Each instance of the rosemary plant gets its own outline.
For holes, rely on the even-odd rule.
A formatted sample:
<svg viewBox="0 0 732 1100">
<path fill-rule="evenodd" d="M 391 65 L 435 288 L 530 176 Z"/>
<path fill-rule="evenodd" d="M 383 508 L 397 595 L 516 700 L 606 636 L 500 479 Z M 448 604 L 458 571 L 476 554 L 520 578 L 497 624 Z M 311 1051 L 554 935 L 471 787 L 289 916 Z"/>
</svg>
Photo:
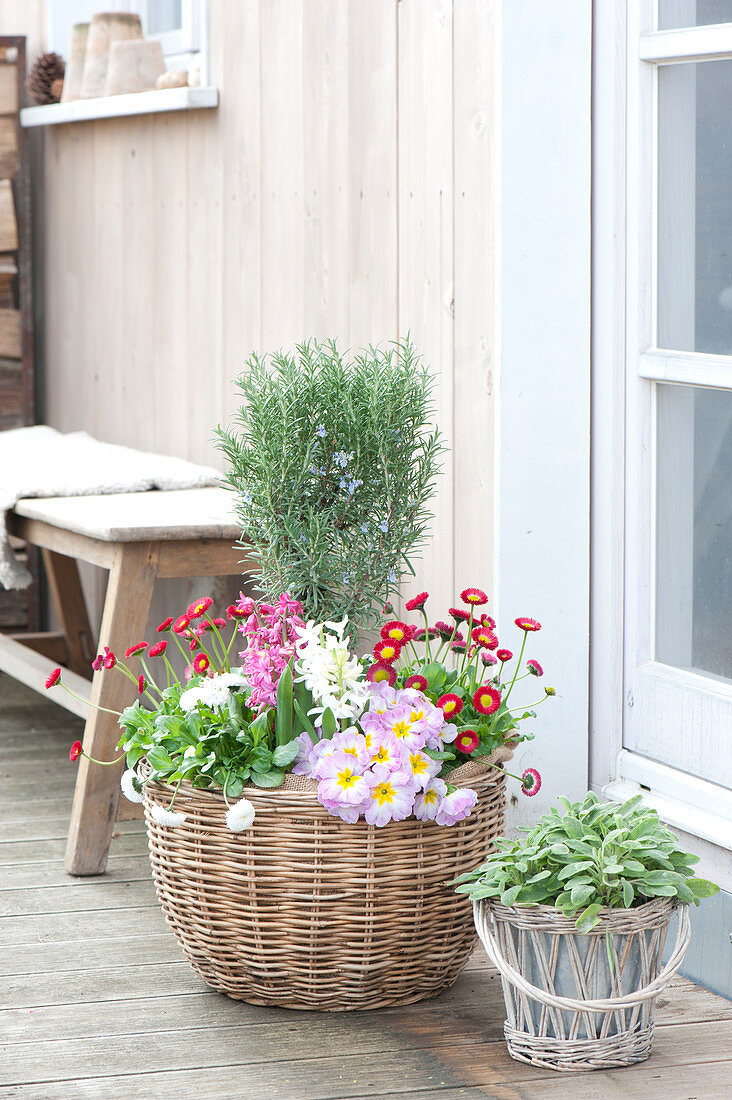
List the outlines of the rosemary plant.
<svg viewBox="0 0 732 1100">
<path fill-rule="evenodd" d="M 346 616 L 361 627 L 376 621 L 376 606 L 396 591 L 402 574 L 414 572 L 410 558 L 425 540 L 432 515 L 428 508 L 444 448 L 433 422 L 432 379 L 408 339 L 386 348 L 374 347 L 346 359 L 333 342 L 305 342 L 293 354 L 282 352 L 267 357 L 251 356 L 237 382 L 243 401 L 231 430 L 217 429 L 218 442 L 230 465 L 226 480 L 235 493 L 243 540 L 255 548 L 260 564 L 257 589 L 268 598 L 286 591 L 303 604 L 305 618 L 339 620 Z"/>
</svg>

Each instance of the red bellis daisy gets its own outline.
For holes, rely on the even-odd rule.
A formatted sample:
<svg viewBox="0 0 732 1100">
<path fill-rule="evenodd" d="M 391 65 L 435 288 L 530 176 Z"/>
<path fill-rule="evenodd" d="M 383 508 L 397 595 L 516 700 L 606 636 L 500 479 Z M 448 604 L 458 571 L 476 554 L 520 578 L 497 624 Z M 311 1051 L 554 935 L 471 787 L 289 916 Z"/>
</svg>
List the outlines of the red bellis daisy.
<svg viewBox="0 0 732 1100">
<path fill-rule="evenodd" d="M 512 659 L 513 655 L 512 651 L 505 649 L 500 649 L 496 651 L 496 656 L 498 660 L 504 663 Z"/>
<path fill-rule="evenodd" d="M 50 674 L 47 678 L 45 682 L 45 688 L 49 689 L 54 686 L 59 682 L 61 675 L 61 668 L 55 668 Z"/>
<path fill-rule="evenodd" d="M 396 681 L 396 672 L 391 664 L 383 661 L 378 661 L 371 665 L 367 672 L 367 681 L 377 683 L 388 682 L 389 686 L 393 686 Z"/>
<path fill-rule="evenodd" d="M 209 668 L 210 662 L 208 656 L 204 653 L 199 653 L 195 658 L 193 662 L 193 669 L 196 674 L 202 674 Z"/>
<path fill-rule="evenodd" d="M 515 618 L 515 625 L 525 632 L 534 632 L 541 629 L 541 624 L 535 619 L 524 617 Z"/>
<path fill-rule="evenodd" d="M 406 680 L 405 685 L 406 688 L 413 688 L 425 692 L 427 689 L 427 681 L 425 677 L 419 674 L 413 674 Z"/>
<path fill-rule="evenodd" d="M 488 598 L 485 592 L 477 588 L 466 588 L 460 593 L 460 597 L 463 602 L 469 605 L 476 606 L 480 606 L 486 604 Z"/>
<path fill-rule="evenodd" d="M 473 629 L 471 635 L 473 641 L 482 648 L 491 650 L 496 648 L 498 644 L 498 637 L 489 629 L 481 626 Z"/>
<path fill-rule="evenodd" d="M 384 624 L 381 629 L 381 638 L 386 641 L 388 640 L 395 641 L 401 644 L 410 640 L 411 636 L 411 628 L 406 624 L 397 620 L 393 620 Z"/>
<path fill-rule="evenodd" d="M 113 652 L 105 645 L 104 650 L 103 667 L 108 670 L 116 666 L 116 658 Z"/>
<path fill-rule="evenodd" d="M 99 671 L 103 666 L 103 655 L 99 654 L 95 658 L 91 663 L 91 666 L 94 671 Z"/>
<path fill-rule="evenodd" d="M 536 659 L 530 659 L 526 662 L 526 666 L 530 674 L 537 677 L 541 677 L 543 674 L 543 667 Z"/>
<path fill-rule="evenodd" d="M 154 657 L 160 655 L 164 653 L 167 647 L 168 643 L 167 641 L 160 641 L 149 648 L 148 654 L 150 657 Z"/>
<path fill-rule="evenodd" d="M 170 627 L 173 622 L 173 618 L 172 616 L 163 620 L 157 628 L 157 633 L 162 633 L 168 631 Z"/>
<path fill-rule="evenodd" d="M 203 597 L 191 603 L 188 607 L 186 613 L 187 617 L 190 619 L 196 618 L 203 614 L 212 606 L 214 601 L 211 597 Z"/>
<path fill-rule="evenodd" d="M 479 737 L 476 731 L 470 728 L 466 728 L 461 731 L 456 738 L 454 743 L 457 749 L 465 754 L 472 753 L 479 743 Z"/>
<path fill-rule="evenodd" d="M 407 611 L 419 610 L 423 608 L 430 595 L 426 592 L 422 592 L 405 603 L 405 607 Z"/>
<path fill-rule="evenodd" d="M 145 677 L 141 674 L 138 678 L 138 693 L 141 694 L 145 691 L 146 685 Z"/>
<path fill-rule="evenodd" d="M 437 700 L 437 706 L 441 708 L 446 718 L 451 718 L 458 715 L 463 708 L 463 703 L 459 696 L 452 693 L 446 693 Z"/>
<path fill-rule="evenodd" d="M 469 622 L 470 618 L 470 614 L 461 609 L 452 607 L 448 609 L 451 616 L 458 621 L 463 622 Z"/>
<path fill-rule="evenodd" d="M 173 632 L 180 634 L 184 633 L 188 628 L 190 624 L 190 621 L 187 615 L 180 615 L 174 622 L 172 626 Z"/>
<path fill-rule="evenodd" d="M 71 762 L 75 762 L 82 753 L 82 745 L 81 741 L 76 740 L 72 745 L 69 751 L 69 758 Z"/>
<path fill-rule="evenodd" d="M 375 657 L 379 660 L 390 663 L 398 659 L 401 653 L 401 647 L 398 642 L 388 640 L 383 640 L 374 646 L 373 652 Z"/>
<path fill-rule="evenodd" d="M 129 647 L 125 652 L 125 658 L 128 658 L 145 649 L 148 647 L 148 643 L 145 640 L 134 645 Z"/>
<path fill-rule="evenodd" d="M 541 774 L 535 768 L 528 768 L 523 773 L 521 778 L 522 786 L 522 793 L 531 798 L 538 793 L 542 784 Z"/>
<path fill-rule="evenodd" d="M 498 708 L 500 704 L 501 696 L 499 691 L 491 685 L 486 684 L 480 686 L 474 694 L 472 701 L 475 708 L 480 713 L 487 715 L 493 714 Z"/>
</svg>

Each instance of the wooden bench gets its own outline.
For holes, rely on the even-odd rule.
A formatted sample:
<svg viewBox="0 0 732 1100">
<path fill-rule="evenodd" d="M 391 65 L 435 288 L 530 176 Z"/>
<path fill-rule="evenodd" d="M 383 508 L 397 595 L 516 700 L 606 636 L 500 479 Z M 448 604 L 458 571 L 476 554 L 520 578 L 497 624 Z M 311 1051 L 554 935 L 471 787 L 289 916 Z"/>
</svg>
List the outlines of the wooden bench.
<svg viewBox="0 0 732 1100">
<path fill-rule="evenodd" d="M 244 549 L 233 546 L 241 532 L 231 508 L 231 495 L 226 489 L 208 488 L 74 497 L 19 500 L 9 518 L 10 534 L 41 548 L 61 631 L 54 634 L 18 635 L 12 638 L 0 634 L 0 669 L 42 694 L 48 674 L 58 665 L 65 665 L 64 681 L 85 701 L 77 701 L 59 688 L 53 694 L 53 700 L 86 720 L 83 743 L 85 752 L 99 760 L 113 759 L 120 733 L 115 716 L 96 709 L 91 704 L 119 711 L 135 699 L 134 685 L 123 675 L 102 671 L 92 674 L 90 664 L 99 648 L 91 630 L 79 576 L 77 559 L 110 570 L 99 641 L 118 653 L 145 636 L 155 579 L 242 574 L 248 562 Z M 92 875 L 104 872 L 120 794 L 119 779 L 124 766 L 100 767 L 80 757 L 65 860 L 66 871 L 74 875 Z"/>
</svg>

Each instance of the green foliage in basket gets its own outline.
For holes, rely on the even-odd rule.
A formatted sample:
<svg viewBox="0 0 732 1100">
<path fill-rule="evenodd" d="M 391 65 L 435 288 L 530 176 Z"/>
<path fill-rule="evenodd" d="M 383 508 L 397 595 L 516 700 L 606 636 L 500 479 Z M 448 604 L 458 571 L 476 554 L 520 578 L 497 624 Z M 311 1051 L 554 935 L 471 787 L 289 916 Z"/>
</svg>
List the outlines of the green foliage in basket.
<svg viewBox="0 0 732 1100">
<path fill-rule="evenodd" d="M 563 816 L 555 806 L 533 828 L 520 830 L 527 836 L 514 842 L 498 839 L 498 850 L 480 868 L 459 877 L 457 890 L 473 899 L 494 898 L 506 906 L 542 904 L 555 906 L 569 917 L 580 911 L 576 924 L 579 931 L 588 931 L 599 921 L 601 908 L 632 908 L 657 897 L 674 897 L 683 902 L 699 904 L 700 900 L 718 892 L 719 886 L 694 876 L 691 867 L 699 858 L 680 849 L 674 835 L 662 824 L 656 812 L 643 806 L 640 794 L 622 804 L 600 801 L 594 793 L 588 793 L 582 802 L 570 803 L 565 797 L 559 799 L 566 811 Z"/>
<path fill-rule="evenodd" d="M 268 598 L 286 591 L 303 604 L 305 619 L 340 621 L 346 616 L 361 628 L 374 619 L 374 606 L 396 591 L 402 573 L 414 572 L 409 558 L 425 542 L 432 516 L 427 504 L 434 491 L 443 444 L 433 424 L 432 380 L 407 339 L 386 349 L 376 346 L 346 359 L 333 342 L 306 342 L 293 353 L 280 352 L 267 357 L 251 356 L 237 382 L 243 401 L 232 430 L 217 429 L 219 445 L 230 465 L 226 480 L 236 494 L 236 507 L 246 541 L 254 546 L 260 562 L 259 590 Z"/>
<path fill-rule="evenodd" d="M 224 706 L 202 702 L 188 712 L 180 708 L 182 685 L 174 684 L 163 691 L 156 710 L 148 710 L 136 701 L 121 714 L 119 722 L 124 732 L 118 746 L 125 752 L 129 769 L 145 756 L 152 770 L 151 778 L 175 786 L 184 778 L 197 788 L 222 788 L 228 797 L 238 798 L 247 784 L 269 789 L 280 786 L 297 753 L 297 742 L 293 740 L 286 744 L 273 744 L 272 711 L 266 711 L 256 716 L 245 704 L 246 691 L 242 682 L 240 690 L 229 690 Z M 184 690 L 190 690 L 190 685 L 183 685 Z"/>
</svg>

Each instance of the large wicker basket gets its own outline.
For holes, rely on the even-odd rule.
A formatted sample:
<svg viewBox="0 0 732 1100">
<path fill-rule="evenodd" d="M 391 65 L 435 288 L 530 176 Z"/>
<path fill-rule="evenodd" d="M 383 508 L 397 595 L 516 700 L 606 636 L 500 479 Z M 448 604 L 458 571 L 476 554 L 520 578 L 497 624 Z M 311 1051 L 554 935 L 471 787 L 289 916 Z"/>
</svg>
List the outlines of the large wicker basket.
<svg viewBox="0 0 732 1100">
<path fill-rule="evenodd" d="M 555 1070 L 582 1071 L 624 1066 L 647 1059 L 652 1048 L 654 1000 L 680 966 L 690 939 L 689 907 L 669 898 L 659 898 L 632 909 L 601 909 L 599 923 L 588 933 L 577 932 L 574 917 L 568 918 L 554 907 L 542 905 L 507 907 L 488 899 L 474 904 L 476 927 L 488 955 L 501 974 L 507 1017 L 504 1027 L 509 1053 L 517 1060 Z M 662 970 L 661 957 L 673 914 L 678 914 L 677 940 Z"/>
<path fill-rule="evenodd" d="M 411 819 L 376 829 L 362 821 L 350 826 L 329 815 L 317 800 L 314 781 L 291 775 L 277 790 L 246 789 L 245 795 L 257 809 L 252 829 L 233 834 L 225 825 L 225 805 L 221 792 L 200 791 L 182 782 L 174 806 L 188 816 L 184 824 L 173 829 L 157 824 L 150 814 L 150 804 L 169 805 L 172 788 L 153 782 L 145 787 L 145 810 L 154 880 L 163 910 L 192 967 L 214 988 L 232 997 L 256 1004 L 320 1010 L 354 1010 L 406 1004 L 434 996 L 454 983 L 477 941 L 470 902 L 455 893 L 450 880 L 484 861 L 503 825 L 505 774 L 498 768 L 471 763 L 454 772 L 450 782 L 477 790 L 479 798 L 472 815 L 450 828 Z M 510 749 L 503 749 L 489 759 L 496 762 L 510 758 Z"/>
</svg>

